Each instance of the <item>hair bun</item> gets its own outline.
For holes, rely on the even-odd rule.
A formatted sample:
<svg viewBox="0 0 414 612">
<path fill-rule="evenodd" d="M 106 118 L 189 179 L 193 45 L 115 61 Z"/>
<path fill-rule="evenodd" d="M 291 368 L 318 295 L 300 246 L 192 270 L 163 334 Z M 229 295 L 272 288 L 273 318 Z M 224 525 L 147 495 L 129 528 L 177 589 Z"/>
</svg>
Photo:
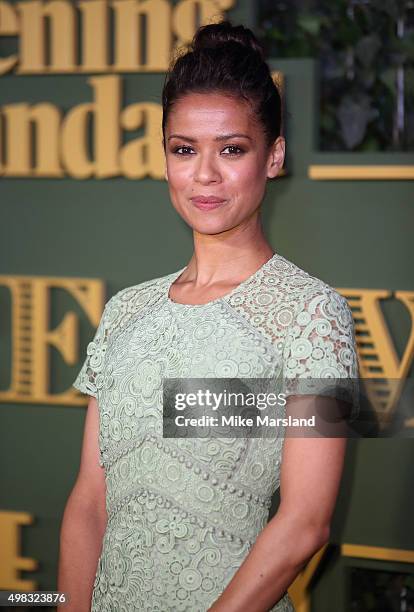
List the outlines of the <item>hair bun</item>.
<svg viewBox="0 0 414 612">
<path fill-rule="evenodd" d="M 218 23 L 209 24 L 199 27 L 192 41 L 192 49 L 196 51 L 207 48 L 216 48 L 225 46 L 228 43 L 237 43 L 249 50 L 256 53 L 264 60 L 264 52 L 257 39 L 251 30 L 241 25 L 233 26 L 229 20 L 224 20 Z"/>
</svg>

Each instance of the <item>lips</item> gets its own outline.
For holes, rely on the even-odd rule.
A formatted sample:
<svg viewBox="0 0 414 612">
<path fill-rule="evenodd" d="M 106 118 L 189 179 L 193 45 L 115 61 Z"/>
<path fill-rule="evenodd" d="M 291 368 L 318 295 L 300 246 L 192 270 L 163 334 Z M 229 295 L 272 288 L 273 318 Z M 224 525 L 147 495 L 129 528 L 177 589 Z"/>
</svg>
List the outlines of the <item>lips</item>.
<svg viewBox="0 0 414 612">
<path fill-rule="evenodd" d="M 195 207 L 200 210 L 207 211 L 215 209 L 223 205 L 226 201 L 226 200 L 213 196 L 195 196 L 191 198 L 191 200 Z"/>
<path fill-rule="evenodd" d="M 205 204 L 212 204 L 221 203 L 225 201 L 226 200 L 213 196 L 195 196 L 190 199 L 194 202 Z"/>
</svg>

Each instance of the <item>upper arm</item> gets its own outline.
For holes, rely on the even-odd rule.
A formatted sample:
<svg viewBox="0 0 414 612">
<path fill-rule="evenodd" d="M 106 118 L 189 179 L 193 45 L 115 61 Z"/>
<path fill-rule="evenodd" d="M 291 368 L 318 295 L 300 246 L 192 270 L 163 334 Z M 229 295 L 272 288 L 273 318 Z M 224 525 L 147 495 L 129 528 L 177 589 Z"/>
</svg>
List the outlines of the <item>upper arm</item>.
<svg viewBox="0 0 414 612">
<path fill-rule="evenodd" d="M 106 483 L 102 448 L 100 446 L 100 423 L 99 406 L 100 390 L 103 383 L 103 373 L 105 365 L 105 356 L 110 332 L 116 309 L 116 296 L 113 296 L 106 304 L 93 338 L 87 345 L 86 357 L 73 385 L 76 389 L 89 396 L 85 420 L 79 472 L 76 481 L 73 494 L 81 503 L 90 504 L 98 508 L 102 515 L 106 516 L 105 500 L 106 496 Z"/>
<path fill-rule="evenodd" d="M 72 386 L 84 394 L 90 396 L 85 424 L 85 434 L 89 436 L 88 431 L 91 429 L 96 430 L 96 438 L 98 445 L 99 455 L 99 465 L 104 466 L 103 453 L 103 449 L 99 447 L 100 437 L 100 427 L 98 402 L 104 378 L 103 374 L 105 365 L 105 358 L 111 324 L 113 317 L 113 307 L 116 299 L 113 296 L 106 304 L 93 338 L 87 345 L 86 355 L 85 359 Z"/>
<path fill-rule="evenodd" d="M 342 473 L 346 446 L 346 437 L 309 437 L 303 436 L 287 436 L 284 441 L 282 457 L 280 483 L 280 493 L 281 499 L 279 511 L 297 519 L 305 525 L 313 527 L 321 534 L 329 535 L 329 527 L 336 500 Z M 311 404 L 309 396 L 290 396 L 287 402 L 286 410 L 287 416 L 291 411 L 297 414 L 306 411 Z M 338 401 L 329 397 L 319 397 L 318 401 L 328 409 L 332 403 Z"/>
<path fill-rule="evenodd" d="M 74 490 L 82 502 L 86 504 L 92 503 L 97 505 L 98 510 L 105 514 L 105 499 L 106 493 L 105 470 L 100 464 L 100 452 L 98 439 L 99 425 L 98 403 L 96 397 L 90 397 L 86 413 L 79 471 L 75 485 Z"/>
<path fill-rule="evenodd" d="M 322 291 L 311 295 L 299 305 L 295 318 L 288 332 L 284 350 L 284 389 L 287 400 L 286 415 L 311 417 L 315 415 L 315 427 L 312 431 L 307 428 L 301 432 L 295 427 L 288 429 L 283 449 L 280 483 L 281 501 L 279 511 L 294 515 L 306 524 L 315 526 L 321 533 L 329 533 L 329 525 L 334 508 L 341 477 L 345 455 L 348 417 L 335 422 L 335 416 L 349 414 L 350 406 L 354 417 L 358 410 L 358 362 L 352 313 L 345 299 L 334 290 L 326 288 Z M 352 403 L 342 401 L 344 391 L 352 399 Z"/>
</svg>

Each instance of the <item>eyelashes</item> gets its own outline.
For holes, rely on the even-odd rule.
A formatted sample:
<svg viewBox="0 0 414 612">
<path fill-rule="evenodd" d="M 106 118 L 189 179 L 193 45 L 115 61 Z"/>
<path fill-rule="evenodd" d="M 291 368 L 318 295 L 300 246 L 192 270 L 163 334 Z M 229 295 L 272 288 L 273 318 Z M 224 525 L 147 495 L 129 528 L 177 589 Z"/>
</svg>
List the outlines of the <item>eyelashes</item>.
<svg viewBox="0 0 414 612">
<path fill-rule="evenodd" d="M 229 149 L 237 150 L 237 152 L 230 153 L 226 153 L 225 156 L 236 157 L 240 156 L 240 155 L 244 154 L 245 151 L 239 147 L 235 145 L 228 145 L 222 150 Z M 184 146 L 175 147 L 172 151 L 172 152 L 178 156 L 187 156 L 192 154 L 190 153 L 181 153 L 178 151 L 183 150 L 189 150 L 193 149 L 189 146 L 182 145 Z"/>
</svg>

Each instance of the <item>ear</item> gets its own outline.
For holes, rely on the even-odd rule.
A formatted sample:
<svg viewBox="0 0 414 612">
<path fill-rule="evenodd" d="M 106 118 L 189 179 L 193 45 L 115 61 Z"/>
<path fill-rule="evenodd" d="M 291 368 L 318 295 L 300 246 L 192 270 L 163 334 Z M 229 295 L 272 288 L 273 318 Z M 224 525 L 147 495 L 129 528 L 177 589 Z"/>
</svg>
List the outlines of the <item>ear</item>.
<svg viewBox="0 0 414 612">
<path fill-rule="evenodd" d="M 164 173 L 165 179 L 168 183 L 168 177 L 167 166 L 165 166 L 165 171 Z"/>
<path fill-rule="evenodd" d="M 285 139 L 280 135 L 273 144 L 270 151 L 267 163 L 267 178 L 275 178 L 280 172 L 283 166 L 285 155 Z"/>
</svg>

